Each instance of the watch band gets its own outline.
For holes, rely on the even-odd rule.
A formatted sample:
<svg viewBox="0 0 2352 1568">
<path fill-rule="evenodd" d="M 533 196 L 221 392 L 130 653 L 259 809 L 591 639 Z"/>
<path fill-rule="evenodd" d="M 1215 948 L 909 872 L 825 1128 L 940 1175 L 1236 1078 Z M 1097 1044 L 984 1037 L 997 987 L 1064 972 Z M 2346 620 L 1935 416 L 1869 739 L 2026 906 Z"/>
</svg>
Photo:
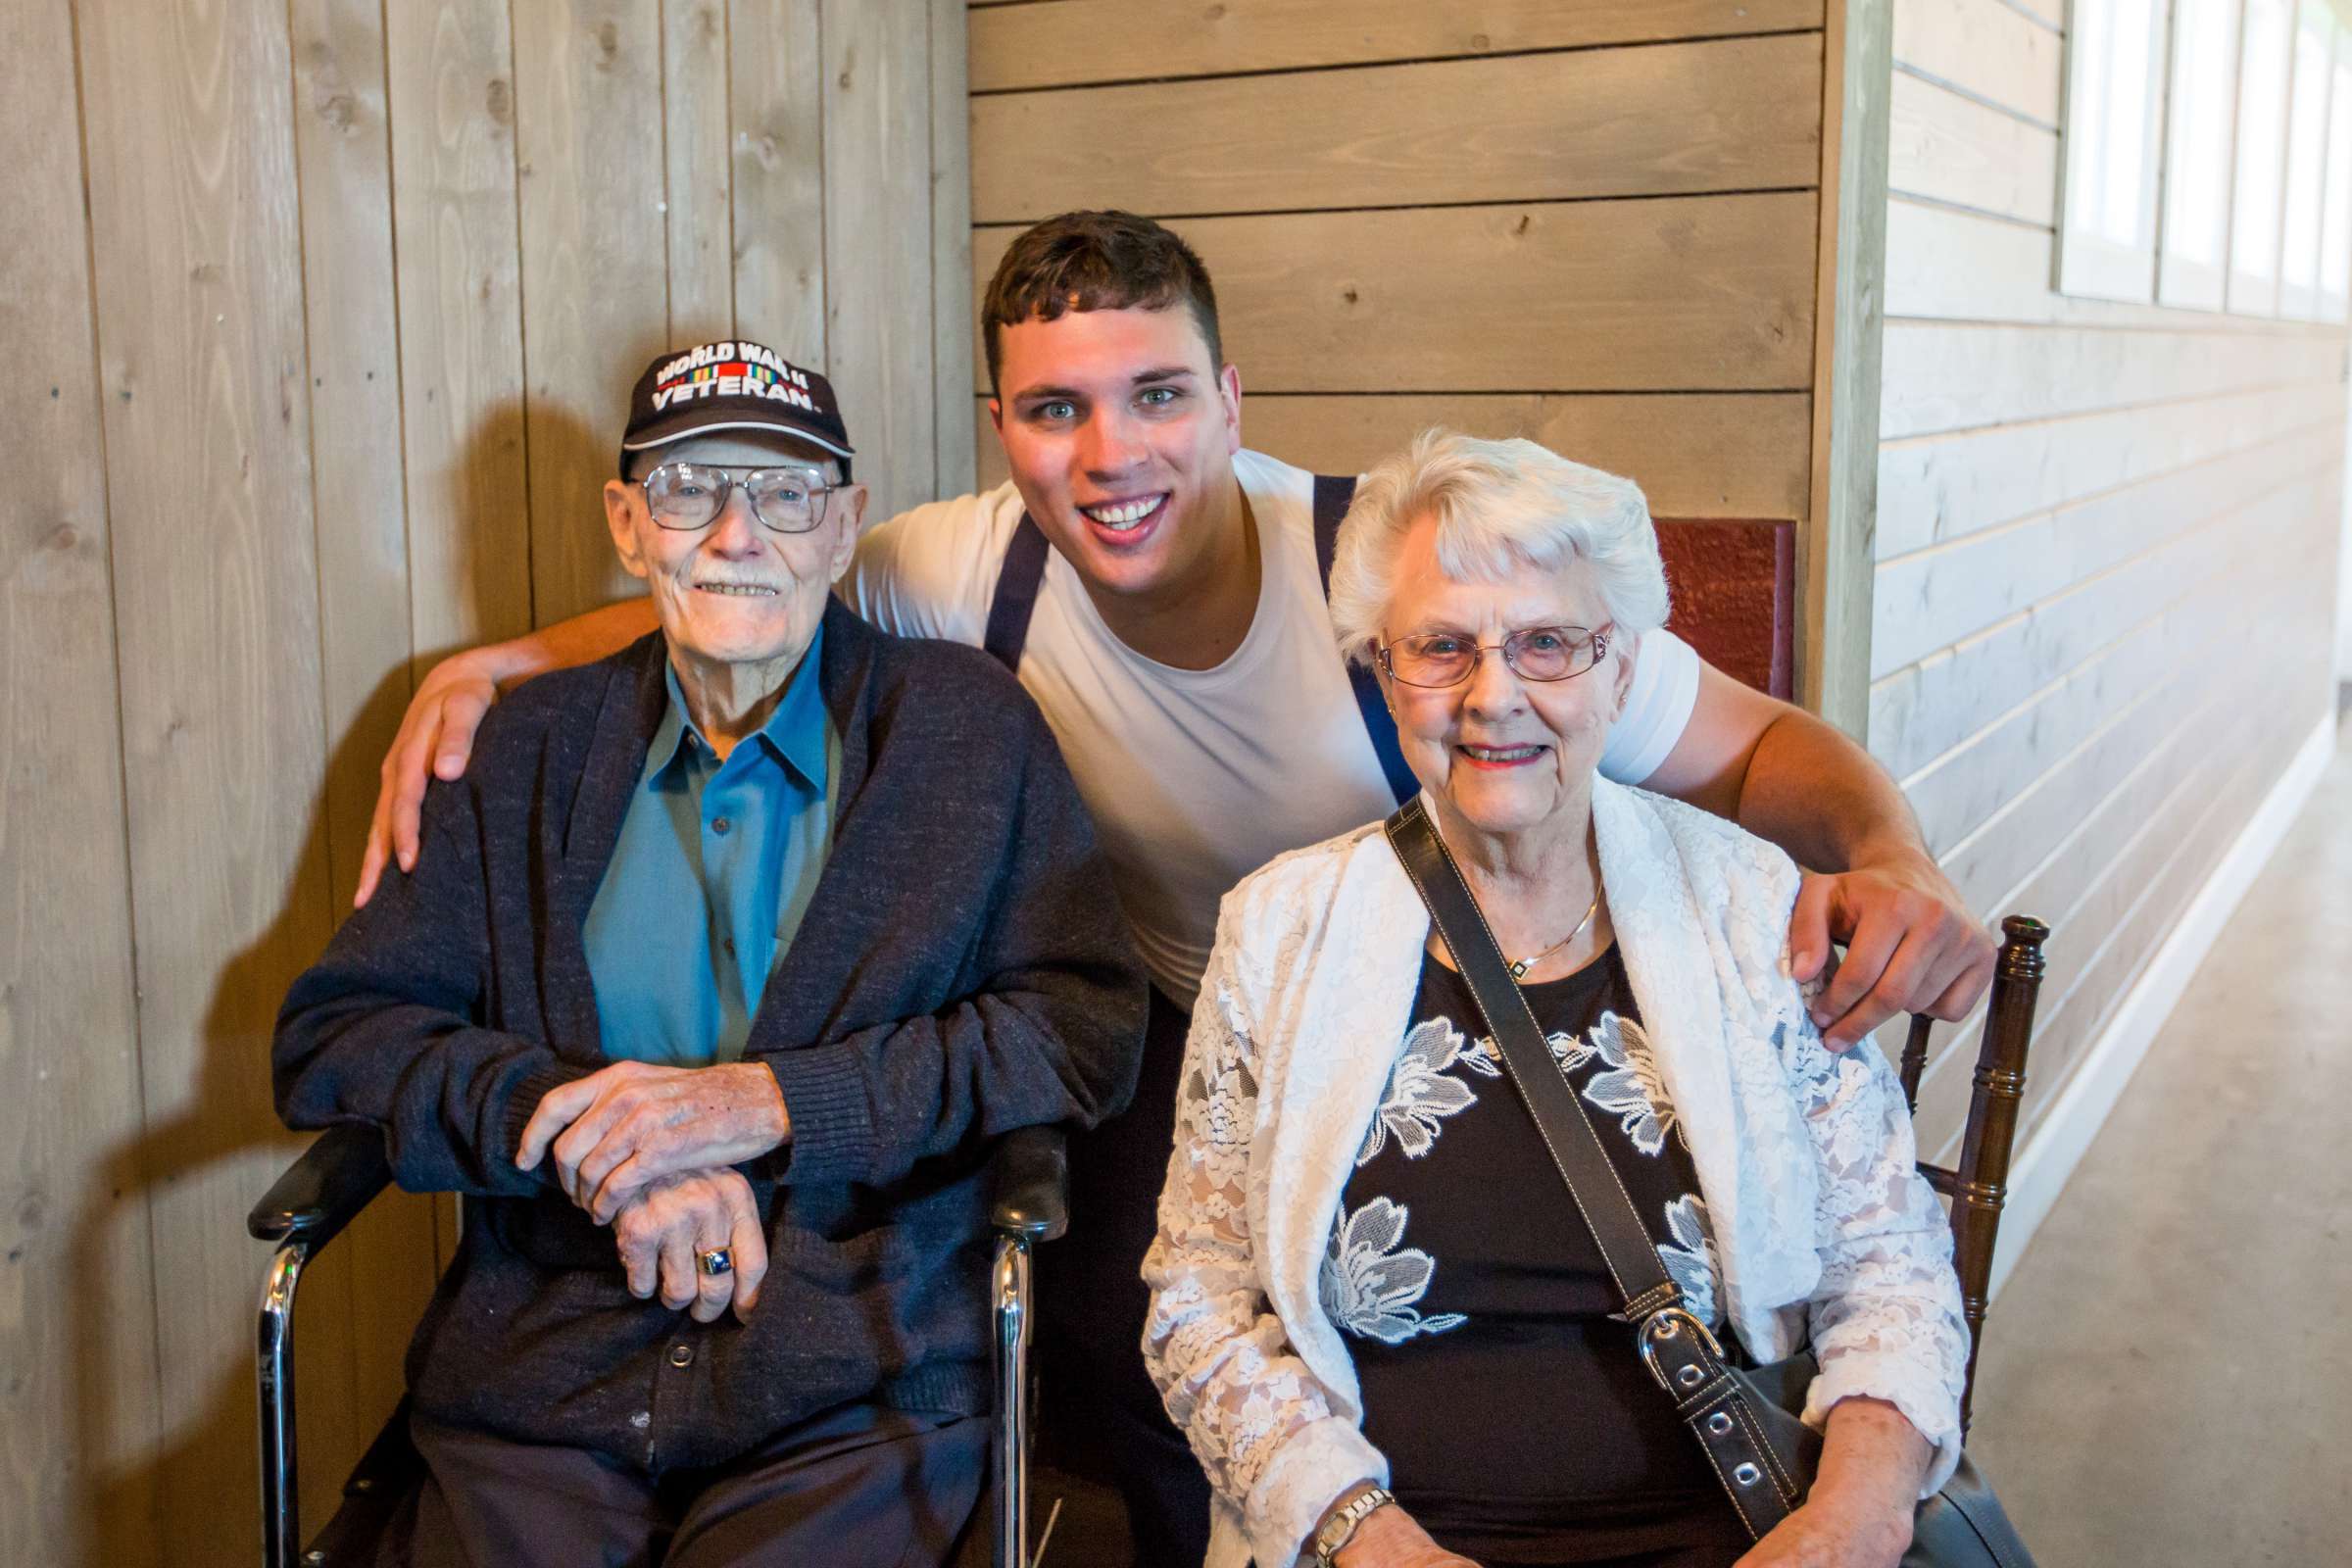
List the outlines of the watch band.
<svg viewBox="0 0 2352 1568">
<path fill-rule="evenodd" d="M 1395 1501 L 1393 1494 L 1377 1484 L 1367 1484 L 1361 1488 L 1316 1531 L 1312 1544 L 1317 1568 L 1333 1568 L 1333 1558 L 1348 1544 L 1363 1519 L 1379 1508 Z"/>
</svg>

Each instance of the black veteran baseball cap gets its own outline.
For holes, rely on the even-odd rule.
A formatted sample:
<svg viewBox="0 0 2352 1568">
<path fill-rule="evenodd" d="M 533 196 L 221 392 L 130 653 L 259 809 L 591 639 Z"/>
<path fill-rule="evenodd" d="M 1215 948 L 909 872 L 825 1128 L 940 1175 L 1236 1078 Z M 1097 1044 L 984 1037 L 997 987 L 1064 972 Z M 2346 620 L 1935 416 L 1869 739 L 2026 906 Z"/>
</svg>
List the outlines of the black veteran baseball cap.
<svg viewBox="0 0 2352 1568">
<path fill-rule="evenodd" d="M 617 466 L 623 477 L 629 474 L 631 456 L 694 435 L 727 430 L 768 430 L 807 441 L 840 458 L 844 479 L 849 477 L 853 450 L 830 384 L 822 374 L 793 366 L 769 348 L 748 341 L 720 341 L 668 352 L 653 360 L 635 385 Z"/>
</svg>

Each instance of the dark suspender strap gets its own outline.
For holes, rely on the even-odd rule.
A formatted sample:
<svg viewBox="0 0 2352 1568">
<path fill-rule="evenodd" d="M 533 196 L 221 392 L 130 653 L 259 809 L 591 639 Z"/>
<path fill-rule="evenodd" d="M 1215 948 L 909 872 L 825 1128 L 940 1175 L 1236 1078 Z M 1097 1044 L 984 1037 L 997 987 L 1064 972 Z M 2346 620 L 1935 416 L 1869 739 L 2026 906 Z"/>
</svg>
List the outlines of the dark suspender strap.
<svg viewBox="0 0 2352 1568">
<path fill-rule="evenodd" d="M 1394 798 L 1400 803 L 1412 800 L 1419 793 L 1419 783 L 1403 760 L 1394 720 L 1382 695 L 1375 674 L 1369 666 L 1351 662 L 1347 667 L 1361 716 Z M 1315 545 L 1321 586 L 1328 601 L 1339 528 L 1351 502 L 1356 483 L 1354 476 L 1315 475 L 1313 481 L 1313 518 Z"/>
<path fill-rule="evenodd" d="M 1740 1383 L 1729 1369 L 1710 1331 L 1687 1308 L 1573 1088 L 1558 1067 L 1460 870 L 1416 797 L 1388 818 L 1384 829 L 1476 1004 L 1499 1054 L 1626 1303 L 1622 1316 L 1635 1325 L 1639 1352 L 1710 1460 L 1748 1531 L 1759 1540 L 1802 1499 L 1803 1485 L 1774 1451 Z"/>
<path fill-rule="evenodd" d="M 1025 512 L 1004 557 L 986 626 L 982 647 L 1007 668 L 1017 672 L 1048 559 L 1050 543 Z M 1348 671 L 1359 710 L 1389 787 L 1397 802 L 1409 801 L 1418 793 L 1419 783 L 1404 761 L 1394 722 L 1370 667 L 1351 663 Z M 1318 568 L 1323 591 L 1328 595 L 1338 530 L 1356 488 L 1354 477 L 1316 475 L 1313 481 L 1313 522 Z"/>
<path fill-rule="evenodd" d="M 990 609 L 983 641 L 984 650 L 1016 675 L 1042 581 L 1050 547 L 1046 536 L 1025 511 L 1004 555 Z"/>
<path fill-rule="evenodd" d="M 1334 564 L 1338 530 L 1351 502 L 1356 485 L 1355 476 L 1317 474 L 1312 479 L 1312 513 L 1319 578 L 1327 598 Z"/>
</svg>

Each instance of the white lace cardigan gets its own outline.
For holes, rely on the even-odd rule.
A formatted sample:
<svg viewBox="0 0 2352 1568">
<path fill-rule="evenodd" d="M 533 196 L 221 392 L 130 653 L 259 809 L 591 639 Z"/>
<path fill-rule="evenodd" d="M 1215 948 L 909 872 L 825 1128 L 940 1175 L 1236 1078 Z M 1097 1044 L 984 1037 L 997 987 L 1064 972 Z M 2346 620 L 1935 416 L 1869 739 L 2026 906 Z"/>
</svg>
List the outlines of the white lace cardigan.
<svg viewBox="0 0 2352 1568">
<path fill-rule="evenodd" d="M 1144 1344 L 1150 1371 L 1213 1485 L 1210 1568 L 1292 1568 L 1313 1524 L 1343 1489 L 1366 1475 L 1387 1481 L 1387 1461 L 1361 1435 L 1359 1389 L 1348 1352 L 1319 1300 L 1318 1280 L 1343 1188 L 1409 1025 L 1429 925 L 1424 907 L 1376 825 L 1277 858 L 1227 895 L 1188 1043 L 1170 1168 L 1144 1275 L 1154 1293 Z M 1776 1360 L 1809 1340 L 1822 1362 L 1804 1416 L 1818 1426 L 1838 1398 L 1864 1394 L 1892 1402 L 1937 1448 L 1924 1496 L 1947 1478 L 1959 1454 L 1958 1410 L 1968 1344 L 1944 1214 L 1915 1166 L 1913 1132 L 1895 1077 L 1876 1048 L 1829 1054 L 1780 964 L 1798 873 L 1780 850 L 1704 811 L 1596 778 L 1592 808 L 1601 869 L 1623 960 L 1714 1224 L 1728 1321 L 1754 1357 Z"/>
</svg>

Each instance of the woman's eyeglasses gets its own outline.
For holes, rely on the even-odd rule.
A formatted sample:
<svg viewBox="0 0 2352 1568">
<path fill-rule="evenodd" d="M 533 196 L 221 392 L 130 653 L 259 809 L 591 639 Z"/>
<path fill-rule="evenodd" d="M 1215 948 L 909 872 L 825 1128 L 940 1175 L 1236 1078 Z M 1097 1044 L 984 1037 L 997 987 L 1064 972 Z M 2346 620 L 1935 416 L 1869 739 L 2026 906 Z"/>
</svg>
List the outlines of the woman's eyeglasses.
<svg viewBox="0 0 2352 1568">
<path fill-rule="evenodd" d="M 1572 626 L 1537 626 L 1514 632 L 1497 645 L 1481 645 L 1462 635 L 1439 632 L 1402 637 L 1377 650 L 1378 662 L 1394 680 L 1410 687 L 1445 688 L 1458 685 L 1470 679 L 1482 656 L 1498 648 L 1505 665 L 1523 681 L 1551 682 L 1570 679 L 1589 671 L 1605 657 L 1610 628 L 1591 629 Z"/>
</svg>

